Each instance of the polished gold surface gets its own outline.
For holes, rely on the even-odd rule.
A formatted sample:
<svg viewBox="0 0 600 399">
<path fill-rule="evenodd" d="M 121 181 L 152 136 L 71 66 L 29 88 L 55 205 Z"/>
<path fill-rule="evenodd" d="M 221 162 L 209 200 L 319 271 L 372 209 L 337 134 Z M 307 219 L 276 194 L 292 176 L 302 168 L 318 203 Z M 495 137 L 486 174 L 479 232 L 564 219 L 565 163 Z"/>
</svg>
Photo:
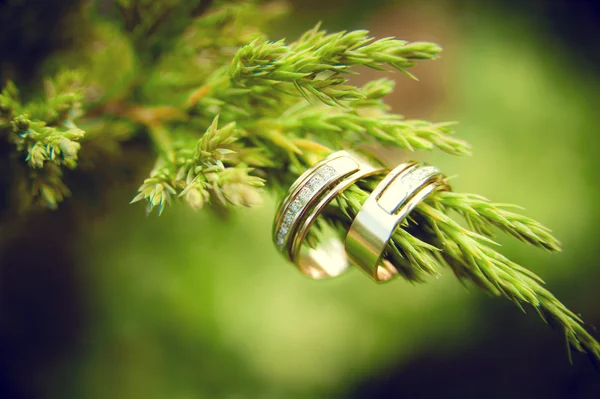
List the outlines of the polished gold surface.
<svg viewBox="0 0 600 399">
<path fill-rule="evenodd" d="M 351 262 L 359 267 L 377 282 L 389 281 L 398 273 L 392 264 L 383 258 L 385 248 L 397 227 L 426 196 L 442 185 L 441 175 L 438 169 L 420 164 L 406 163 L 400 165 L 393 170 L 382 180 L 364 203 L 349 229 L 345 245 L 348 256 Z"/>
<path fill-rule="evenodd" d="M 337 276 L 347 270 L 349 265 L 342 241 L 337 238 L 332 238 L 324 242 L 319 243 L 316 248 L 309 248 L 303 244 L 307 234 L 315 221 L 326 206 L 341 192 L 362 178 L 384 172 L 387 170 L 357 152 L 340 151 L 333 154 L 316 164 L 301 175 L 291 187 L 279 208 L 275 218 L 273 233 L 273 239 L 278 249 L 306 275 L 316 279 Z"/>
</svg>

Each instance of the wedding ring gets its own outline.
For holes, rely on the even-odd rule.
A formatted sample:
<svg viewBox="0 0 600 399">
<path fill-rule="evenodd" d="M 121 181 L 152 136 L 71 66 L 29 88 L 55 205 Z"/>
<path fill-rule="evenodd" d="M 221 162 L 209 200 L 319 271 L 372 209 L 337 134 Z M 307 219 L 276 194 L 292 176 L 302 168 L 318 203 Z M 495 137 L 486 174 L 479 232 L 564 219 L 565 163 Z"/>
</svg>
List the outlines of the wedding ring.
<svg viewBox="0 0 600 399">
<path fill-rule="evenodd" d="M 377 186 L 364 203 L 349 229 L 346 239 L 345 247 L 349 260 L 363 270 L 376 282 L 382 282 L 390 280 L 397 274 L 397 270 L 389 261 L 384 258 L 384 251 L 395 230 L 417 205 L 435 190 L 444 185 L 440 172 L 437 168 L 414 163 L 406 163 L 400 165 L 390 172 Z"/>
<path fill-rule="evenodd" d="M 273 228 L 273 239 L 280 252 L 289 260 L 296 265 L 303 274 L 315 279 L 338 276 L 348 269 L 349 265 L 342 240 L 335 237 L 323 242 L 318 243 L 315 248 L 309 248 L 304 241 L 312 225 L 324 209 L 333 199 L 347 188 L 362 178 L 386 172 L 385 167 L 376 164 L 364 156 L 354 151 L 340 151 L 332 154 L 316 164 L 303 173 L 290 188 L 278 209 Z"/>
</svg>

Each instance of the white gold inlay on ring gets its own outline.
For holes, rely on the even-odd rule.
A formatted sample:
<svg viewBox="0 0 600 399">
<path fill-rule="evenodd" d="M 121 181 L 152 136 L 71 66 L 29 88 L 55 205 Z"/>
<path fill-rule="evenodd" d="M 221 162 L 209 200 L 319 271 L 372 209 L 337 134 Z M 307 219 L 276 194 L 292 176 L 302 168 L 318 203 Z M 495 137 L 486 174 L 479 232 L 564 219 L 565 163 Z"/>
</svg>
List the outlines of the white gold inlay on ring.
<svg viewBox="0 0 600 399">
<path fill-rule="evenodd" d="M 436 168 L 420 164 L 408 163 L 400 165 L 390 172 L 377 186 L 362 206 L 354 220 L 347 234 L 345 248 L 351 262 L 361 268 L 374 280 L 378 282 L 388 281 L 396 275 L 397 271 L 391 263 L 383 258 L 385 249 L 393 234 L 400 224 L 424 198 L 439 187 L 444 186 L 440 171 Z"/>
</svg>

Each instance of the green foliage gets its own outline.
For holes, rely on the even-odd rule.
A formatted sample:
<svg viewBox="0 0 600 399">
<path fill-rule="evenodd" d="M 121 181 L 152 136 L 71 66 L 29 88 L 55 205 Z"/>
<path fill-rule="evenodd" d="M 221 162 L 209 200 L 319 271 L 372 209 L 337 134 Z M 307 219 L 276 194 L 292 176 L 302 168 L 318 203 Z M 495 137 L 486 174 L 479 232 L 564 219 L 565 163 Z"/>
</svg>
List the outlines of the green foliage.
<svg viewBox="0 0 600 399">
<path fill-rule="evenodd" d="M 108 136 L 117 142 L 137 133 L 153 144 L 157 161 L 132 202 L 147 201 L 147 210 L 162 213 L 174 199 L 181 198 L 195 210 L 209 203 L 220 206 L 248 206 L 259 203 L 261 186 L 280 194 L 309 166 L 335 149 L 375 143 L 411 151 L 439 149 L 453 155 L 469 155 L 471 146 L 453 136 L 452 123 L 408 120 L 390 112 L 382 99 L 393 90 L 392 80 L 379 79 L 357 88 L 346 79 L 359 66 L 383 71 L 396 70 L 413 77 L 407 70 L 420 61 L 436 59 L 442 49 L 433 43 L 411 43 L 393 38 L 373 39 L 366 30 L 328 34 L 317 25 L 292 43 L 267 41 L 263 26 L 286 10 L 285 4 L 217 3 L 206 10 L 204 2 L 160 1 L 118 1 L 126 31 L 111 48 L 123 51 L 126 67 L 98 73 L 62 72 L 46 84 L 46 98 L 22 104 L 15 85 L 9 81 L 0 95 L 0 137 L 8 141 L 30 177 L 27 202 L 38 202 L 52 209 L 70 193 L 63 182 L 63 170 L 77 167 L 79 148 Z M 475 194 L 437 192 L 417 208 L 409 221 L 395 233 L 386 253 L 404 278 L 418 283 L 438 274 L 441 266 L 449 267 L 461 281 L 470 281 L 493 295 L 502 295 L 522 307 L 523 303 L 532 305 L 545 320 L 562 328 L 571 346 L 600 360 L 600 345 L 583 329 L 581 320 L 544 288 L 539 278 L 494 250 L 493 229 L 498 229 L 522 241 L 552 252 L 560 251 L 560 244 L 545 226 L 511 210 L 513 206 L 493 203 Z M 345 230 L 373 187 L 362 186 L 349 188 L 321 222 Z M 89 143 L 74 120 L 95 130 Z M 110 131 L 114 126 L 128 126 L 121 138 Z M 452 211 L 463 217 L 466 228 L 450 216 Z M 81 69 L 93 69 L 88 58 L 82 57 Z M 121 87 L 121 91 L 105 89 L 104 82 Z M 108 71 L 120 76 L 107 77 Z"/>
<path fill-rule="evenodd" d="M 80 116 L 80 107 L 81 97 L 78 74 L 73 72 L 60 73 L 54 80 L 48 80 L 45 86 L 46 98 L 40 101 L 21 104 L 18 97 L 18 91 L 12 82 L 8 83 L 0 96 L 0 110 L 3 122 L 0 126 L 1 131 L 13 145 L 30 169 L 30 185 L 27 191 L 29 197 L 23 200 L 27 203 L 39 203 L 53 210 L 70 192 L 62 181 L 62 166 L 71 169 L 76 168 L 80 143 L 85 133 L 75 125 L 74 119 Z"/>
<path fill-rule="evenodd" d="M 473 282 L 486 291 L 494 295 L 501 295 L 511 300 L 524 311 L 522 304 L 530 304 L 546 322 L 563 330 L 565 337 L 572 348 L 588 354 L 593 361 L 597 362 L 600 354 L 600 344 L 581 326 L 582 320 L 562 304 L 558 299 L 542 286 L 543 282 L 540 278 L 525 268 L 511 261 L 489 246 L 497 244 L 485 236 L 462 227 L 447 215 L 448 210 L 462 211 L 463 207 L 456 202 L 470 202 L 474 195 L 456 194 L 450 197 L 453 201 L 444 201 L 444 197 L 433 205 L 421 204 L 418 210 L 419 217 L 425 222 L 421 225 L 431 236 L 434 243 L 444 250 L 437 254 L 441 264 L 446 263 L 454 272 L 459 279 Z M 536 246 L 551 250 L 559 250 L 558 242 L 548 233 L 546 228 L 531 220 L 511 213 L 502 224 L 501 229 Z M 503 212 L 501 208 L 483 200 L 482 214 L 473 208 L 471 213 L 488 225 L 499 225 L 497 215 Z M 543 232 L 548 242 L 535 235 L 534 231 Z"/>
<path fill-rule="evenodd" d="M 292 132 L 299 136 L 310 136 L 335 148 L 343 147 L 349 142 L 363 142 L 376 141 L 384 145 L 391 145 L 411 151 L 418 150 L 429 150 L 437 148 L 454 155 L 465 155 L 470 153 L 470 148 L 467 143 L 452 136 L 453 132 L 451 126 L 455 124 L 450 122 L 440 123 L 433 123 L 417 120 L 406 120 L 397 115 L 390 114 L 381 109 L 374 107 L 355 107 L 364 103 L 355 104 L 351 103 L 351 107 L 338 107 L 332 108 L 326 105 L 301 102 L 285 111 L 283 115 L 275 120 L 280 129 L 287 132 Z"/>
<path fill-rule="evenodd" d="M 360 99 L 364 97 L 359 89 L 346 84 L 347 80 L 343 75 L 350 72 L 350 68 L 356 66 L 364 66 L 375 69 L 385 71 L 387 66 L 410 75 L 406 69 L 415 66 L 415 60 L 434 59 L 441 50 L 439 46 L 431 43 L 411 43 L 391 38 L 376 40 L 368 36 L 368 31 L 362 30 L 350 32 L 341 32 L 329 35 L 317 25 L 288 47 L 283 40 L 273 42 L 256 40 L 240 49 L 235 56 L 229 68 L 229 75 L 243 86 L 251 86 L 265 84 L 292 83 L 298 92 L 308 100 L 313 96 L 328 105 L 341 105 L 339 101 Z"/>
<path fill-rule="evenodd" d="M 169 160 L 163 156 L 159 158 L 150 178 L 146 179 L 140 188 L 140 192 L 132 202 L 136 202 L 145 199 L 148 203 L 148 213 L 156 206 L 160 214 L 170 202 L 172 196 L 182 197 L 193 209 L 199 209 L 212 197 L 217 200 L 223 205 L 241 205 L 250 206 L 259 202 L 259 195 L 256 189 L 263 186 L 264 182 L 262 178 L 251 175 L 252 169 L 241 163 L 231 167 L 226 167 L 223 162 L 227 155 L 234 153 L 230 146 L 237 140 L 239 133 L 233 121 L 222 128 L 218 129 L 218 117 L 216 117 L 207 130 L 196 143 L 195 148 L 180 147 L 175 150 L 173 158 Z"/>
<path fill-rule="evenodd" d="M 485 236 L 493 237 L 493 232 L 489 226 L 493 226 L 514 237 L 519 240 L 547 250 L 553 252 L 561 252 L 561 244 L 553 236 L 551 230 L 532 219 L 508 210 L 517 206 L 509 204 L 496 204 L 481 196 L 474 194 L 462 194 L 450 192 L 441 192 L 434 200 L 439 207 L 445 207 L 457 211 L 466 221 L 470 229 Z"/>
</svg>

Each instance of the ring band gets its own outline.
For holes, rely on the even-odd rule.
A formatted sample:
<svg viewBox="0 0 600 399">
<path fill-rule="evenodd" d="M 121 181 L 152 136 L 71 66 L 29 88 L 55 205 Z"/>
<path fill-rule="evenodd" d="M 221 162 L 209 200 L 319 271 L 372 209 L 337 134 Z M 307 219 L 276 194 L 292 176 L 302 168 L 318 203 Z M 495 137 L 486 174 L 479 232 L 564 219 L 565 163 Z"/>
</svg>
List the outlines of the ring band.
<svg viewBox="0 0 600 399">
<path fill-rule="evenodd" d="M 412 163 L 406 163 L 400 165 L 390 172 L 377 186 L 364 203 L 352 224 L 347 234 L 345 246 L 347 255 L 351 262 L 361 268 L 376 282 L 382 282 L 390 280 L 397 274 L 397 270 L 390 262 L 383 258 L 384 251 L 395 230 L 416 206 L 431 193 L 443 184 L 440 171 L 435 167 Z"/>
<path fill-rule="evenodd" d="M 315 279 L 337 276 L 347 270 L 349 265 L 342 241 L 337 238 L 333 238 L 303 252 L 303 242 L 311 227 L 324 208 L 340 193 L 359 180 L 365 177 L 385 172 L 384 166 L 377 165 L 365 157 L 355 152 L 345 151 L 340 151 L 332 154 L 316 164 L 303 173 L 290 188 L 278 209 L 275 219 L 273 231 L 273 239 L 277 247 L 291 262 L 295 264 L 303 274 Z"/>
</svg>

